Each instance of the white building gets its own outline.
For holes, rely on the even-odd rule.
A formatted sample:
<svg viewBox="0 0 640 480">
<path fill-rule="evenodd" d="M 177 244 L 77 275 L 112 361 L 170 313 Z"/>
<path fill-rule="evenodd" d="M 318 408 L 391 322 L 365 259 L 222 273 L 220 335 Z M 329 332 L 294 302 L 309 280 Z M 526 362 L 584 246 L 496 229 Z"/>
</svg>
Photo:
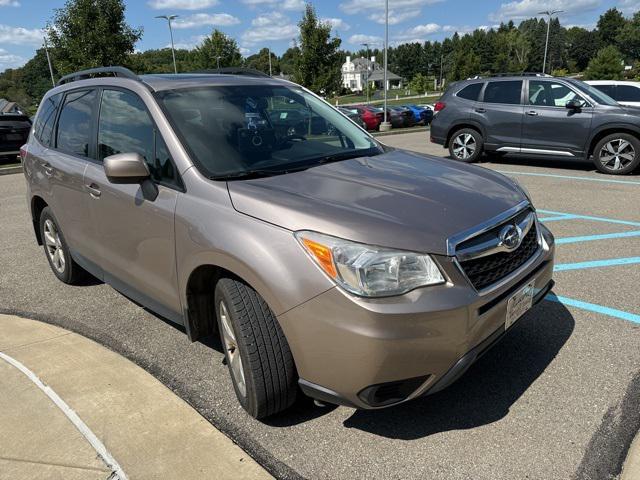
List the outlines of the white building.
<svg viewBox="0 0 640 480">
<path fill-rule="evenodd" d="M 347 56 L 345 62 L 342 66 L 342 83 L 344 87 L 355 92 L 360 92 L 366 90 L 367 77 L 370 83 L 374 83 L 377 88 L 382 88 L 384 71 L 381 65 L 377 63 L 374 55 L 370 60 L 362 57 L 351 60 L 351 56 Z M 401 83 L 401 78 L 391 72 L 388 72 L 388 88 L 397 88 Z"/>
</svg>

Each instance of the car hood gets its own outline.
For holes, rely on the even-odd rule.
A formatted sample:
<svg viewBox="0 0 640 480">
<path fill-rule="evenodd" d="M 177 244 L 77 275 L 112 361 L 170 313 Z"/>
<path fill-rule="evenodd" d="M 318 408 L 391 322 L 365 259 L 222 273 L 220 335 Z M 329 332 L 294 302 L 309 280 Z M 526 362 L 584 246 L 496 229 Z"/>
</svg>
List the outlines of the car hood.
<svg viewBox="0 0 640 480">
<path fill-rule="evenodd" d="M 446 255 L 446 239 L 495 217 L 526 199 L 522 193 L 508 178 L 484 168 L 459 163 L 449 160 L 396 150 L 378 156 L 357 158 L 311 168 L 303 171 L 259 179 L 227 182 L 233 207 L 240 212 L 293 231 L 311 230 L 367 244 Z"/>
</svg>

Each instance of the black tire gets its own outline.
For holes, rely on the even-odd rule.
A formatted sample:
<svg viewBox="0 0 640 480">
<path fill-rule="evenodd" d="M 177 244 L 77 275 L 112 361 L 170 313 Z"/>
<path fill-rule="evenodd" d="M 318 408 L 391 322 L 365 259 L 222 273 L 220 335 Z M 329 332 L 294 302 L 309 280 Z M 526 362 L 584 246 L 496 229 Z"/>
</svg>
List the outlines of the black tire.
<svg viewBox="0 0 640 480">
<path fill-rule="evenodd" d="M 606 174 L 621 175 L 627 174 L 633 172 L 640 164 L 640 139 L 632 135 L 625 133 L 616 133 L 605 137 L 596 144 L 593 151 L 593 160 L 594 164 L 598 170 Z M 619 152 L 622 155 L 615 155 Z M 628 145 L 621 149 L 625 144 Z"/>
<path fill-rule="evenodd" d="M 42 211 L 40 216 L 39 223 L 40 233 L 46 257 L 52 271 L 57 278 L 64 283 L 71 285 L 81 285 L 85 283 L 90 275 L 72 259 L 66 240 L 53 213 L 49 207 L 45 207 Z M 49 244 L 45 235 L 45 229 L 51 226 L 55 227 L 58 241 L 56 249 L 60 251 L 64 261 L 64 266 L 60 269 L 60 262 L 54 263 L 54 256 L 50 252 L 53 247 Z"/>
<path fill-rule="evenodd" d="M 240 280 L 229 278 L 223 278 L 218 281 L 215 291 L 215 306 L 221 340 L 230 374 L 237 397 L 243 408 L 253 417 L 258 419 L 273 415 L 286 409 L 295 402 L 297 391 L 297 375 L 293 358 L 287 341 L 275 316 L 261 296 L 254 290 Z M 240 355 L 241 363 L 239 367 L 243 371 L 244 390 L 234 371 L 238 364 L 232 365 L 232 360 L 235 350 L 225 339 L 222 304 L 226 307 L 227 319 L 233 331 L 235 342 Z"/>
<path fill-rule="evenodd" d="M 482 153 L 484 142 L 481 134 L 476 130 L 468 128 L 464 128 L 454 132 L 449 141 L 449 152 L 451 157 L 455 160 L 467 163 L 472 163 L 478 160 Z"/>
</svg>

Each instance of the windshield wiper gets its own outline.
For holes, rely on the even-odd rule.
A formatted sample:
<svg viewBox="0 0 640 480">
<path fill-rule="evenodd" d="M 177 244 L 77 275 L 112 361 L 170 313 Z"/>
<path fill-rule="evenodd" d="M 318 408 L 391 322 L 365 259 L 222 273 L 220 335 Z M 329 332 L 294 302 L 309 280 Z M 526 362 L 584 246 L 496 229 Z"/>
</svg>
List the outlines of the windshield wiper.
<svg viewBox="0 0 640 480">
<path fill-rule="evenodd" d="M 380 153 L 373 149 L 367 149 L 365 150 L 358 150 L 346 152 L 339 153 L 316 158 L 311 160 L 312 161 L 318 164 L 324 164 L 346 160 L 366 156 L 377 155 Z"/>
<path fill-rule="evenodd" d="M 209 177 L 214 180 L 242 180 L 262 178 L 285 174 L 304 169 L 307 167 L 303 168 L 272 169 L 251 169 L 243 171 L 235 172 L 223 175 Z"/>
</svg>

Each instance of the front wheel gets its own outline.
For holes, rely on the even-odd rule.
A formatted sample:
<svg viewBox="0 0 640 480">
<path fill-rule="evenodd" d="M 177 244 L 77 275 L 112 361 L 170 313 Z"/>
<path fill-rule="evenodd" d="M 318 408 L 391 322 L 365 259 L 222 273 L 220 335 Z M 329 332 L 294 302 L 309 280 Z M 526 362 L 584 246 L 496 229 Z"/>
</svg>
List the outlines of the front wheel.
<svg viewBox="0 0 640 480">
<path fill-rule="evenodd" d="M 596 145 L 593 152 L 593 160 L 595 165 L 598 170 L 604 173 L 618 175 L 630 173 L 637 168 L 640 163 L 640 140 L 632 135 L 624 133 L 620 133 L 607 136 L 600 140 Z"/>
<path fill-rule="evenodd" d="M 482 135 L 477 131 L 469 128 L 465 128 L 455 132 L 452 136 L 449 145 L 449 150 L 450 154 L 453 159 L 469 163 L 475 162 L 481 156 L 483 149 L 483 140 Z"/>
<path fill-rule="evenodd" d="M 243 408 L 254 418 L 263 418 L 285 410 L 295 402 L 297 391 L 297 377 L 293 357 L 286 339 L 275 316 L 261 296 L 254 290 L 242 281 L 231 278 L 223 278 L 216 284 L 215 295 L 215 302 L 220 336 L 229 370 L 236 395 Z"/>
</svg>

